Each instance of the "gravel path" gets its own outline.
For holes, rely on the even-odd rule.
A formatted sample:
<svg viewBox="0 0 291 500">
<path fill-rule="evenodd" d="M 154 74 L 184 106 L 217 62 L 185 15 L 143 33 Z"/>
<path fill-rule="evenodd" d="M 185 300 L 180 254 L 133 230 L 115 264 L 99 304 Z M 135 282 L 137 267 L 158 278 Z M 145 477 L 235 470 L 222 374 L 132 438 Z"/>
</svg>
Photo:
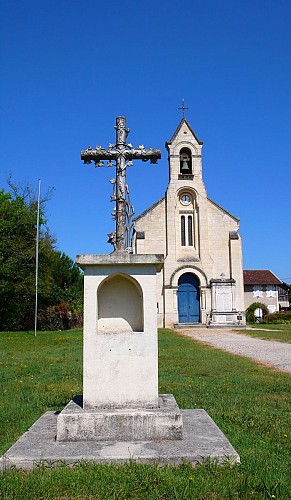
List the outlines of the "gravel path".
<svg viewBox="0 0 291 500">
<path fill-rule="evenodd" d="M 275 341 L 257 339 L 247 335 L 234 333 L 232 330 L 222 329 L 224 330 L 215 331 L 203 328 L 205 329 L 186 330 L 182 330 L 180 334 L 185 335 L 207 344 L 211 345 L 216 348 L 222 349 L 232 353 L 247 357 L 271 366 L 280 371 L 291 373 L 291 344 Z"/>
</svg>

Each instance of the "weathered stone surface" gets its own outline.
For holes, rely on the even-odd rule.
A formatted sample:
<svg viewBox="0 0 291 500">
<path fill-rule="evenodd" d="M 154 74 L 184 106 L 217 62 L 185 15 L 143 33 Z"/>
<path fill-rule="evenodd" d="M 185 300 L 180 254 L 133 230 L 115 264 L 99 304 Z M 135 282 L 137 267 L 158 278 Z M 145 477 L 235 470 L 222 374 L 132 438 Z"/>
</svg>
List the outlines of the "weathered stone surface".
<svg viewBox="0 0 291 500">
<path fill-rule="evenodd" d="M 114 440 L 118 441 L 153 440 L 165 439 L 176 440 L 182 438 L 182 430 L 183 426 L 181 413 L 173 395 L 169 394 L 159 395 L 159 406 L 156 408 L 144 408 L 138 409 L 134 408 L 106 409 L 84 409 L 78 403 L 78 399 L 69 402 L 62 412 L 58 415 L 57 428 L 57 440 L 62 441 L 84 441 L 88 440 L 103 441 L 110 441 Z"/>
<path fill-rule="evenodd" d="M 111 265 L 124 265 L 122 264 L 131 265 L 155 265 L 157 272 L 161 270 L 163 266 L 164 258 L 163 254 L 148 254 L 140 255 L 125 253 L 114 252 L 110 254 L 81 254 L 76 256 L 76 262 L 80 267 L 93 265 L 97 266 L 98 265 L 102 266 Z"/>
<path fill-rule="evenodd" d="M 166 440 L 154 441 L 148 441 L 98 442 L 94 441 L 72 442 L 65 442 L 56 441 L 57 423 L 57 415 L 53 412 L 47 412 L 0 458 L 0 469 L 4 470 L 14 467 L 29 470 L 41 463 L 56 467 L 62 463 L 75 464 L 81 461 L 89 461 L 99 463 L 113 463 L 118 464 L 134 460 L 140 463 L 177 464 L 188 461 L 195 465 L 209 459 L 221 464 L 227 461 L 234 463 L 239 463 L 239 456 L 228 440 L 205 411 L 201 409 L 182 410 L 182 416 L 184 425 L 183 432 L 183 439 L 175 441 Z"/>
<path fill-rule="evenodd" d="M 84 255 L 79 257 L 77 262 L 84 268 L 84 313 L 83 386 L 84 408 L 125 408 L 158 407 L 158 346 L 157 342 L 156 289 L 157 269 L 163 262 L 163 256 L 119 254 L 108 255 Z"/>
</svg>

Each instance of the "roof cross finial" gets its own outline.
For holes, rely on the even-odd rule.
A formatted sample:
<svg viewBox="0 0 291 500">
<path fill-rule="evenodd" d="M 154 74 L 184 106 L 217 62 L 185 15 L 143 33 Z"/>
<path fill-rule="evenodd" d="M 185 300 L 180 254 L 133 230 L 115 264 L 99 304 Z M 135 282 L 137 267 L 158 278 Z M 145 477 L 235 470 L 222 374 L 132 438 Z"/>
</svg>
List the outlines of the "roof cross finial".
<svg viewBox="0 0 291 500">
<path fill-rule="evenodd" d="M 182 107 L 177 108 L 182 110 L 183 119 L 185 116 L 185 110 L 186 110 L 190 109 L 184 105 L 185 100 L 186 99 L 182 98 Z"/>
</svg>

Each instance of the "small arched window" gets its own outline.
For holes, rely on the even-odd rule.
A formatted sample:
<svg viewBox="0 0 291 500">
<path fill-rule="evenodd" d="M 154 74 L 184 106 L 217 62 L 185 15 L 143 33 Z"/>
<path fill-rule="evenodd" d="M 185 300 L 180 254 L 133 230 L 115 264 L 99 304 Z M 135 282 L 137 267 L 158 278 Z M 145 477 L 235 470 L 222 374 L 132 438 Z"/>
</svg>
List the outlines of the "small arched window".
<svg viewBox="0 0 291 500">
<path fill-rule="evenodd" d="M 193 226 L 192 215 L 189 215 L 188 218 L 188 244 L 189 246 L 193 246 Z"/>
<path fill-rule="evenodd" d="M 184 246 L 186 245 L 186 241 L 185 226 L 185 217 L 183 214 L 181 217 L 181 245 Z"/>
<path fill-rule="evenodd" d="M 191 151 L 187 148 L 182 148 L 180 152 L 180 174 L 183 175 L 187 175 L 192 174 L 192 156 Z"/>
<path fill-rule="evenodd" d="M 182 214 L 180 219 L 181 229 L 181 246 L 193 246 L 193 219 L 192 215 L 187 216 L 183 215 Z"/>
</svg>

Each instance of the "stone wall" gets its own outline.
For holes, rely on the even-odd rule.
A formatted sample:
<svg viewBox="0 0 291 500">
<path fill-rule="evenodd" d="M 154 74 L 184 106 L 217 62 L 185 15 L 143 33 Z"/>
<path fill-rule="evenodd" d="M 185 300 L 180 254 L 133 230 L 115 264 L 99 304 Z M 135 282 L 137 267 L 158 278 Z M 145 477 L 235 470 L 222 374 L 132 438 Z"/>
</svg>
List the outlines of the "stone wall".
<svg viewBox="0 0 291 500">
<path fill-rule="evenodd" d="M 235 325 L 238 312 L 244 311 L 244 305 L 241 238 L 238 234 L 240 220 L 208 198 L 202 176 L 202 145 L 184 118 L 174 134 L 170 142 L 166 143 L 169 155 L 170 177 L 165 197 L 139 216 L 135 222 L 134 251 L 138 253 L 163 253 L 165 257 L 163 275 L 159 276 L 157 281 L 158 309 L 158 325 L 172 326 L 178 322 L 178 309 L 177 294 L 179 277 L 184 273 L 194 273 L 200 282 L 200 321 L 204 324 L 210 321 L 213 307 L 213 295 L 211 291 L 211 280 L 230 280 L 232 291 L 231 318 Z M 180 152 L 186 148 L 191 159 L 191 168 L 186 175 L 181 173 L 181 165 Z M 191 227 L 192 242 L 189 235 L 189 227 Z"/>
</svg>

